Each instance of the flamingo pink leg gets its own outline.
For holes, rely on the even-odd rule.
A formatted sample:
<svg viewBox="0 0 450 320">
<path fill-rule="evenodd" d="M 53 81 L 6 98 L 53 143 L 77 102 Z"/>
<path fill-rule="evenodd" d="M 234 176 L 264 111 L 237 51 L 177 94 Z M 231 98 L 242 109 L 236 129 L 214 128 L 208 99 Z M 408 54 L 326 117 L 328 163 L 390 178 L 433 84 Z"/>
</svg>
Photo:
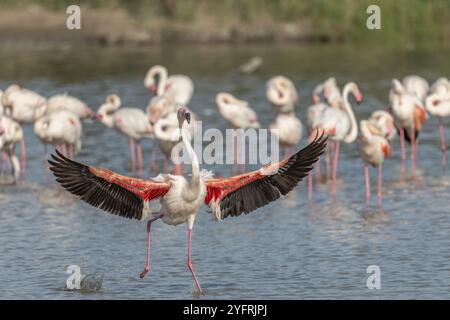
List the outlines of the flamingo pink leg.
<svg viewBox="0 0 450 320">
<path fill-rule="evenodd" d="M 2 171 L 8 170 L 7 169 L 8 158 L 7 155 L 5 151 L 1 151 L 2 155 Z"/>
<path fill-rule="evenodd" d="M 136 146 L 137 150 L 138 165 L 139 175 L 141 178 L 143 175 L 143 163 L 142 150 L 140 142 L 137 142 Z"/>
<path fill-rule="evenodd" d="M 394 156 L 394 145 L 392 142 L 390 145 L 390 157 L 393 158 Z"/>
<path fill-rule="evenodd" d="M 312 204 L 313 192 L 313 178 L 311 172 L 309 172 L 308 175 L 308 201 L 310 205 Z"/>
<path fill-rule="evenodd" d="M 333 174 L 332 177 L 332 194 L 335 195 L 336 193 L 336 189 L 337 171 L 339 159 L 339 155 L 340 141 L 337 141 L 336 144 L 334 154 Z"/>
<path fill-rule="evenodd" d="M 134 140 L 131 138 L 130 137 L 129 141 L 131 157 L 131 173 L 134 177 L 136 169 L 135 157 L 135 153 Z"/>
<path fill-rule="evenodd" d="M 414 174 L 415 162 L 415 145 L 416 147 L 415 140 L 415 131 L 414 126 L 411 126 L 411 151 L 410 149 L 411 157 L 411 165 L 410 163 L 411 170 L 410 168 L 412 176 Z"/>
<path fill-rule="evenodd" d="M 191 250 L 192 234 L 192 230 L 193 229 L 189 228 L 188 233 L 188 264 L 189 270 L 190 270 L 195 282 L 198 289 L 199 293 L 202 293 L 202 290 L 198 280 L 195 274 L 192 263 L 191 256 Z"/>
<path fill-rule="evenodd" d="M 440 133 L 441 147 L 442 156 L 441 162 L 442 166 L 445 166 L 446 164 L 446 152 L 445 133 L 445 129 L 442 120 L 442 118 L 439 118 L 439 129 Z"/>
<path fill-rule="evenodd" d="M 378 202 L 380 209 L 382 206 L 382 162 L 378 167 Z"/>
<path fill-rule="evenodd" d="M 332 141 L 329 141 L 328 144 L 328 148 L 326 151 L 326 159 L 325 157 L 326 165 L 326 177 L 328 180 L 331 176 L 331 154 L 333 153 L 334 145 Z"/>
<path fill-rule="evenodd" d="M 365 177 L 366 195 L 366 205 L 369 206 L 370 202 L 370 184 L 369 169 L 368 164 L 365 164 L 364 171 L 365 169 Z"/>
<path fill-rule="evenodd" d="M 405 151 L 405 135 L 404 128 L 401 128 L 400 130 L 400 134 L 401 152 L 401 171 L 403 175 L 405 171 L 406 149 Z"/>
<path fill-rule="evenodd" d="M 25 140 L 23 137 L 21 140 L 21 151 L 22 169 L 22 177 L 25 178 L 26 174 L 26 147 Z"/>
<path fill-rule="evenodd" d="M 62 143 L 62 148 L 64 156 L 67 157 L 67 147 L 65 143 L 63 145 Z"/>
<path fill-rule="evenodd" d="M 158 167 L 157 169 L 156 157 L 156 153 L 157 149 L 155 145 L 153 145 L 151 156 L 150 167 L 150 175 L 152 176 L 156 174 Z"/>
<path fill-rule="evenodd" d="M 146 265 L 144 271 L 140 273 L 140 278 L 144 278 L 147 273 L 149 272 L 150 268 L 149 264 L 150 252 L 150 241 L 151 237 L 150 234 L 150 230 L 152 222 L 153 222 L 160 218 L 161 217 L 157 217 L 149 220 L 147 224 L 147 248 Z"/>
<path fill-rule="evenodd" d="M 51 180 L 50 169 L 49 164 L 47 160 L 48 160 L 48 149 L 47 144 L 44 144 L 44 164 L 46 168 L 47 183 L 50 184 Z"/>
<path fill-rule="evenodd" d="M 69 155 L 70 159 L 73 159 L 73 146 L 71 143 L 69 146 Z"/>
</svg>

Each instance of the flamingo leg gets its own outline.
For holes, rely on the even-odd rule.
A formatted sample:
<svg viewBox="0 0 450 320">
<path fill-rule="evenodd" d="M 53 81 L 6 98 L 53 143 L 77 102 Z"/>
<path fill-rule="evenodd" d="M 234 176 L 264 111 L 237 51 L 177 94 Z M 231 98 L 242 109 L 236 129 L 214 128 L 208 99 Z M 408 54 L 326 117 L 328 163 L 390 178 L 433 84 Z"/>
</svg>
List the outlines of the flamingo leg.
<svg viewBox="0 0 450 320">
<path fill-rule="evenodd" d="M 137 152 L 138 164 L 139 176 L 142 177 L 143 175 L 143 163 L 142 150 L 140 142 L 137 142 L 136 144 Z"/>
<path fill-rule="evenodd" d="M 380 209 L 382 206 L 382 164 L 381 162 L 379 166 L 378 164 L 378 195 L 378 202 Z"/>
<path fill-rule="evenodd" d="M 22 170 L 22 177 L 25 178 L 26 174 L 26 147 L 25 140 L 23 137 L 21 140 L 21 152 Z"/>
<path fill-rule="evenodd" d="M 390 146 L 390 157 L 393 158 L 394 156 L 394 143 L 391 143 Z"/>
<path fill-rule="evenodd" d="M 335 195 L 336 193 L 336 189 L 337 171 L 339 159 L 339 155 L 340 141 L 336 141 L 336 144 L 334 154 L 334 159 L 332 181 L 332 194 Z"/>
<path fill-rule="evenodd" d="M 441 163 L 444 168 L 446 164 L 446 152 L 445 133 L 445 129 L 443 123 L 442 118 L 439 118 L 439 129 L 440 133 L 441 149 L 441 154 L 442 152 L 441 159 Z"/>
<path fill-rule="evenodd" d="M 414 173 L 415 163 L 415 145 L 416 147 L 415 140 L 415 132 L 414 125 L 412 125 L 411 128 L 411 151 L 410 149 L 411 157 L 411 162 L 410 167 L 411 175 L 415 174 Z"/>
<path fill-rule="evenodd" d="M 192 275 L 198 289 L 199 293 L 202 293 L 202 290 L 198 280 L 195 274 L 193 267 L 191 256 L 191 251 L 192 233 L 192 228 L 190 227 L 188 231 L 188 267 L 191 272 Z"/>
<path fill-rule="evenodd" d="M 369 169 L 368 164 L 365 164 L 364 168 L 365 174 L 365 178 L 366 196 L 366 205 L 369 206 L 370 202 L 370 182 Z"/>
<path fill-rule="evenodd" d="M 73 159 L 73 144 L 70 144 L 69 147 L 69 155 L 70 159 Z"/>
<path fill-rule="evenodd" d="M 321 177 L 321 163 L 320 158 L 317 162 L 316 168 L 317 166 L 316 173 L 316 178 L 318 183 L 320 183 Z"/>
<path fill-rule="evenodd" d="M 150 219 L 147 224 L 147 246 L 146 265 L 144 271 L 140 273 L 140 277 L 141 279 L 145 277 L 145 275 L 149 272 L 150 268 L 149 264 L 150 252 L 150 241 L 151 237 L 150 234 L 150 230 L 152 222 L 153 222 L 160 218 L 161 217 L 156 217 L 151 219 Z"/>
<path fill-rule="evenodd" d="M 67 146 L 64 142 L 64 144 L 62 144 L 63 153 L 66 158 L 67 156 Z"/>
<path fill-rule="evenodd" d="M 49 164 L 47 160 L 48 160 L 48 148 L 47 144 L 44 144 L 44 164 L 46 168 L 46 171 L 47 181 L 50 186 L 51 179 L 50 170 Z"/>
<path fill-rule="evenodd" d="M 334 153 L 334 147 L 335 145 L 333 141 L 329 141 L 326 159 L 326 163 L 327 179 L 331 178 L 332 174 L 332 163 L 331 158 Z"/>
<path fill-rule="evenodd" d="M 401 128 L 400 131 L 401 152 L 401 171 L 403 175 L 405 171 L 406 149 L 405 151 L 405 135 L 404 128 Z"/>
<path fill-rule="evenodd" d="M 308 175 L 308 202 L 310 206 L 312 205 L 313 191 L 313 178 L 311 172 L 309 172 Z"/>
<path fill-rule="evenodd" d="M 134 139 L 130 138 L 129 139 L 130 150 L 131 158 L 131 173 L 134 177 L 136 169 L 135 156 Z"/>
<path fill-rule="evenodd" d="M 156 159 L 157 149 L 155 145 L 154 145 L 152 149 L 150 165 L 150 175 L 152 176 L 156 174 L 158 168 L 157 167 Z"/>
</svg>

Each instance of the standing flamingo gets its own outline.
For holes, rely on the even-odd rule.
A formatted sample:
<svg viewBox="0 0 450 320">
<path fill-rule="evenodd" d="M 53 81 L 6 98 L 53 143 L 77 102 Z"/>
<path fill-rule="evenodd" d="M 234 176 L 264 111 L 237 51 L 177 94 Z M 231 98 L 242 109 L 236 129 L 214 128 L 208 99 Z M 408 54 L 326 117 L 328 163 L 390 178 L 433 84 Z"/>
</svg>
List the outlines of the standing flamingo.
<svg viewBox="0 0 450 320">
<path fill-rule="evenodd" d="M 397 134 L 395 128 L 394 119 L 392 115 L 388 112 L 383 110 L 377 110 L 372 113 L 368 120 L 370 124 L 375 126 L 379 130 L 381 134 L 390 144 L 390 149 L 389 147 L 391 158 L 393 155 L 393 147 L 391 141 L 393 141 Z"/>
<path fill-rule="evenodd" d="M 287 156 L 297 147 L 302 137 L 303 131 L 303 126 L 299 118 L 293 113 L 280 113 L 269 125 L 269 129 L 278 137 L 280 145 L 284 148 L 284 155 Z"/>
<path fill-rule="evenodd" d="M 382 165 L 385 159 L 387 158 L 389 150 L 389 144 L 377 127 L 367 120 L 362 120 L 360 123 L 360 128 L 363 138 L 361 148 L 361 156 L 365 163 L 364 169 L 365 171 L 366 199 L 366 204 L 370 205 L 370 188 L 369 165 L 376 166 L 378 169 L 378 202 L 380 209 L 382 206 Z"/>
<path fill-rule="evenodd" d="M 192 176 L 190 182 L 182 176 L 166 175 L 161 175 L 149 180 L 138 179 L 122 176 L 109 170 L 92 167 L 67 159 L 59 153 L 53 156 L 53 160 L 49 162 L 58 182 L 68 191 L 80 197 L 83 201 L 113 214 L 129 218 L 142 219 L 149 215 L 147 226 L 147 256 L 145 270 L 139 275 L 142 279 L 149 271 L 150 239 L 150 228 L 152 223 L 159 218 L 168 225 L 188 224 L 188 265 L 199 292 L 203 293 L 200 284 L 194 272 L 191 256 L 192 229 L 197 215 L 203 203 L 209 206 L 214 217 L 220 220 L 230 216 L 237 216 L 243 213 L 248 213 L 269 203 L 288 193 L 304 178 L 322 153 L 326 145 L 326 139 L 321 136 L 300 151 L 278 163 L 273 164 L 252 172 L 228 178 L 213 178 L 212 173 L 204 170 L 200 171 L 198 159 L 186 135 L 187 126 L 184 124 L 190 122 L 190 115 L 183 107 L 177 113 L 182 141 L 190 157 L 192 168 Z M 160 197 L 161 209 L 157 212 L 150 212 L 147 202 Z"/>
<path fill-rule="evenodd" d="M 149 69 L 144 80 L 144 85 L 151 92 L 159 96 L 168 96 L 174 100 L 178 105 L 187 106 L 194 92 L 194 85 L 192 80 L 188 76 L 182 75 L 174 75 L 168 76 L 168 72 L 166 68 L 160 65 L 155 65 Z"/>
<path fill-rule="evenodd" d="M 115 95 L 108 95 L 104 104 L 99 107 L 96 118 L 109 128 L 113 128 L 125 135 L 129 138 L 130 151 L 131 155 L 131 171 L 134 176 L 136 169 L 136 162 L 135 145 L 137 145 L 137 153 L 139 173 L 142 177 L 143 171 L 142 148 L 141 150 L 140 140 L 144 138 L 153 138 L 153 129 L 147 119 L 147 117 L 142 109 L 134 108 L 121 108 L 121 100 L 119 96 Z"/>
<path fill-rule="evenodd" d="M 439 91 L 439 93 L 433 93 L 425 99 L 425 107 L 428 112 L 433 116 L 438 117 L 439 121 L 440 142 L 441 146 L 441 164 L 444 166 L 446 163 L 446 150 L 445 135 L 445 131 L 443 123 L 443 117 L 450 117 L 450 95 L 444 91 Z"/>
<path fill-rule="evenodd" d="M 7 115 L 21 124 L 34 122 L 37 118 L 37 110 L 44 104 L 46 100 L 44 97 L 37 93 L 28 89 L 23 88 L 16 84 L 12 84 L 3 93 L 2 98 L 1 96 L 3 106 Z M 22 172 L 24 178 L 26 174 L 26 148 L 25 139 L 22 137 L 21 144 L 21 150 Z"/>
<path fill-rule="evenodd" d="M 335 146 L 333 162 L 332 183 L 332 194 L 335 195 L 336 191 L 336 184 L 339 156 L 340 142 L 342 141 L 349 144 L 356 140 L 358 132 L 358 127 L 354 113 L 348 99 L 351 92 L 355 98 L 357 103 L 360 103 L 362 99 L 361 93 L 358 87 L 353 81 L 345 85 L 343 91 L 343 100 L 341 106 L 338 108 L 330 108 L 326 109 L 316 127 L 320 131 L 324 132 L 329 135 L 332 140 L 335 141 Z M 310 196 L 311 199 L 312 194 Z"/>
<path fill-rule="evenodd" d="M 402 172 L 404 169 L 404 162 L 406 159 L 405 140 L 411 143 L 411 172 L 413 173 L 415 165 L 416 151 L 416 142 L 423 125 L 427 118 L 427 115 L 424 107 L 418 97 L 407 92 L 403 85 L 397 79 L 393 79 L 392 86 L 389 96 L 391 105 L 392 113 L 394 117 L 395 126 L 399 130 L 401 143 L 402 155 L 401 154 L 402 162 Z"/>
<path fill-rule="evenodd" d="M 14 182 L 16 182 L 20 174 L 20 163 L 18 159 L 14 153 L 15 145 L 20 142 L 23 138 L 23 130 L 18 122 L 4 115 L 0 114 L 0 153 L 2 153 L 2 160 L 4 163 L 7 159 L 11 165 Z"/>
<path fill-rule="evenodd" d="M 276 112 L 286 113 L 293 112 L 298 103 L 298 94 L 296 88 L 291 80 L 284 76 L 275 76 L 268 81 L 266 88 L 266 96 L 269 101 Z"/>
<path fill-rule="evenodd" d="M 233 129 L 238 129 L 259 128 L 260 126 L 257 116 L 254 110 L 249 106 L 248 102 L 238 99 L 231 94 L 223 92 L 216 94 L 216 102 L 219 112 L 222 116 Z M 234 171 L 234 167 L 238 156 L 237 153 L 237 136 L 235 131 L 233 131 L 233 136 L 234 154 L 233 173 Z M 245 171 L 245 164 L 243 164 L 243 168 Z"/>
</svg>

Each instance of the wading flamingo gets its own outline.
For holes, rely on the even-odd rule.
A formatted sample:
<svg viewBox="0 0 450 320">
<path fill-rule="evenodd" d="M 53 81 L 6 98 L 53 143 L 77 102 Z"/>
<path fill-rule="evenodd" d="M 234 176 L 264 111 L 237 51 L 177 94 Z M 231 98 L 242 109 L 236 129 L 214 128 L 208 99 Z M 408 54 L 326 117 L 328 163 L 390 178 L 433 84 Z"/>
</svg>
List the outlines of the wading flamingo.
<svg viewBox="0 0 450 320">
<path fill-rule="evenodd" d="M 360 123 L 360 128 L 362 135 L 361 155 L 363 160 L 365 163 L 364 169 L 365 173 L 366 201 L 367 207 L 370 203 L 370 188 L 369 165 L 377 167 L 378 171 L 378 202 L 380 209 L 382 206 L 382 165 L 385 159 L 387 158 L 389 150 L 389 144 L 377 127 L 366 120 L 362 120 Z"/>
<path fill-rule="evenodd" d="M 428 96 L 425 100 L 425 107 L 428 112 L 433 116 L 438 117 L 439 121 L 439 128 L 441 149 L 442 157 L 441 162 L 443 166 L 446 164 L 446 154 L 445 131 L 443 122 L 443 118 L 450 117 L 450 94 L 446 93 L 443 91 L 439 91 L 439 93 L 433 93 Z"/>
<path fill-rule="evenodd" d="M 109 170 L 92 167 L 70 160 L 58 153 L 49 162 L 52 170 L 63 188 L 80 197 L 83 201 L 113 214 L 129 218 L 142 219 L 149 215 L 147 226 L 147 256 L 145 270 L 139 275 L 142 279 L 149 271 L 150 239 L 150 229 L 152 222 L 158 219 L 169 225 L 188 224 L 188 267 L 191 272 L 199 293 L 203 293 L 194 271 L 191 258 L 191 251 L 192 229 L 197 215 L 203 203 L 209 206 L 214 217 L 220 220 L 230 216 L 236 216 L 246 214 L 271 202 L 276 200 L 290 191 L 305 177 L 324 150 L 327 139 L 322 136 L 318 137 L 311 143 L 300 151 L 278 163 L 266 166 L 259 170 L 227 178 L 213 178 L 212 173 L 204 170 L 200 171 L 198 159 L 186 135 L 187 129 L 186 123 L 190 123 L 190 114 L 182 107 L 177 113 L 182 141 L 190 158 L 192 167 L 192 176 L 190 181 L 182 176 L 166 175 L 160 175 L 155 178 L 147 180 L 133 178 L 122 176 Z M 157 212 L 151 213 L 147 202 L 160 197 L 161 209 Z"/>
<path fill-rule="evenodd" d="M 23 88 L 16 84 L 12 84 L 3 93 L 2 98 L 1 96 L 3 106 L 7 115 L 21 124 L 34 122 L 37 118 L 37 112 L 38 108 L 45 104 L 46 99 L 41 95 L 31 90 Z M 21 144 L 21 150 L 22 172 L 24 178 L 26 174 L 26 148 L 25 139 L 22 137 Z"/>
<path fill-rule="evenodd" d="M 269 124 L 269 129 L 278 137 L 280 145 L 284 148 L 284 155 L 285 157 L 294 151 L 295 151 L 302 137 L 303 131 L 303 126 L 299 118 L 293 113 L 282 113 L 278 114 L 274 121 Z"/>
<path fill-rule="evenodd" d="M 153 138 L 153 129 L 151 125 L 148 121 L 147 117 L 143 110 L 136 108 L 121 108 L 121 100 L 119 96 L 115 95 L 109 95 L 106 99 L 105 103 L 101 105 L 97 113 L 96 118 L 109 128 L 113 128 L 125 135 L 129 138 L 130 151 L 131 155 L 131 169 L 132 175 L 135 175 L 136 167 L 136 153 L 135 149 L 137 149 L 137 153 L 139 174 L 142 176 L 143 170 L 142 149 L 139 141 L 144 138 Z"/>
<path fill-rule="evenodd" d="M 336 192 L 336 183 L 339 158 L 340 146 L 341 141 L 350 144 L 356 140 L 358 133 L 358 127 L 354 113 L 349 101 L 349 94 L 352 93 L 355 98 L 357 103 L 360 103 L 362 99 L 362 95 L 357 85 L 353 82 L 349 82 L 344 87 L 342 104 L 337 108 L 329 108 L 325 110 L 317 124 L 316 128 L 320 131 L 326 133 L 335 143 L 333 162 L 332 183 L 332 195 L 334 196 Z M 310 181 L 310 190 L 309 199 L 312 200 L 312 186 Z"/>
<path fill-rule="evenodd" d="M 289 113 L 294 111 L 298 103 L 298 94 L 296 88 L 291 80 L 284 76 L 275 76 L 268 81 L 266 87 L 266 96 L 268 100 L 271 104 L 274 109 L 277 113 Z"/>
<path fill-rule="evenodd" d="M 20 175 L 20 163 L 14 152 L 15 145 L 20 142 L 23 138 L 23 130 L 18 122 L 6 116 L 0 115 L 0 152 L 2 155 L 2 167 L 1 169 L 2 173 L 5 168 L 4 163 L 6 166 L 7 160 L 11 164 L 12 174 L 15 183 Z"/>
<path fill-rule="evenodd" d="M 380 133 L 390 144 L 389 148 L 391 157 L 393 156 L 393 147 L 391 141 L 393 141 L 397 134 L 395 128 L 394 119 L 392 115 L 388 112 L 383 110 L 378 110 L 373 112 L 368 120 L 370 124 L 376 127 Z"/>
<path fill-rule="evenodd" d="M 168 76 L 168 72 L 166 68 L 160 65 L 155 65 L 149 69 L 144 80 L 144 85 L 151 92 L 159 96 L 168 96 L 174 100 L 178 105 L 187 106 L 194 92 L 194 85 L 192 80 L 188 76 L 182 75 L 174 75 Z"/>
<path fill-rule="evenodd" d="M 417 96 L 408 93 L 398 79 L 393 79 L 392 86 L 389 94 L 391 107 L 394 118 L 395 125 L 400 134 L 401 146 L 402 172 L 404 169 L 404 162 L 406 158 L 405 140 L 411 143 L 411 173 L 415 172 L 414 171 L 416 155 L 416 149 L 417 139 L 423 125 L 427 118 L 425 108 Z"/>
<path fill-rule="evenodd" d="M 260 127 L 256 113 L 249 105 L 246 101 L 238 99 L 231 94 L 223 92 L 216 94 L 216 102 L 219 112 L 222 116 L 233 129 L 244 129 L 255 128 L 255 129 Z M 238 155 L 237 154 L 237 138 L 236 133 L 237 132 L 233 131 L 234 141 L 233 139 L 234 149 L 234 154 L 233 173 L 234 169 Z M 243 169 L 245 172 L 245 164 L 243 164 Z"/>
</svg>

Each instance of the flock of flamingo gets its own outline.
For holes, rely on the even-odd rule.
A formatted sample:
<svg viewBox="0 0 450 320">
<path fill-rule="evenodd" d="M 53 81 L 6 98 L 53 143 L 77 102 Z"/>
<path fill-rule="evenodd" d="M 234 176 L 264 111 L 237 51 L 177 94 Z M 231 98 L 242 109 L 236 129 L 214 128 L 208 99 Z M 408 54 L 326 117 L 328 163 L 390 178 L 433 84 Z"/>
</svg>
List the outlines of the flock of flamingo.
<svg viewBox="0 0 450 320">
<path fill-rule="evenodd" d="M 316 86 L 312 94 L 312 105 L 307 108 L 306 123 L 309 130 L 309 144 L 297 153 L 296 148 L 302 138 L 303 124 L 296 114 L 298 94 L 293 82 L 285 76 L 275 76 L 267 82 L 266 97 L 273 107 L 276 116 L 269 126 L 284 148 L 285 158 L 277 163 L 268 165 L 258 170 L 226 178 L 214 177 L 213 173 L 200 168 L 199 162 L 191 144 L 195 116 L 187 107 L 194 92 L 193 80 L 184 75 L 169 75 L 165 66 L 152 66 L 144 79 L 145 87 L 154 94 L 145 111 L 137 108 L 122 108 L 120 96 L 110 94 L 96 112 L 76 97 L 65 94 L 48 98 L 18 85 L 12 85 L 0 94 L 0 148 L 2 152 L 2 172 L 9 165 L 16 180 L 26 169 L 26 147 L 21 125 L 34 122 L 34 131 L 43 143 L 56 146 L 56 150 L 47 164 L 62 187 L 91 205 L 117 215 L 141 220 L 148 217 L 146 267 L 139 277 L 143 277 L 149 272 L 150 250 L 150 226 L 158 219 L 169 225 L 188 224 L 188 266 L 199 292 L 203 292 L 193 268 L 191 257 L 192 228 L 201 205 L 206 204 L 217 220 L 248 213 L 278 199 L 293 189 L 303 178 L 308 177 L 308 198 L 312 201 L 314 180 L 331 179 L 331 191 L 335 194 L 341 142 L 348 144 L 356 142 L 360 130 L 361 156 L 365 164 L 366 204 L 370 204 L 370 189 L 369 166 L 378 167 L 378 204 L 382 206 L 382 164 L 393 151 L 392 142 L 398 133 L 400 137 L 402 168 L 406 159 L 406 141 L 410 144 L 410 170 L 413 174 L 419 146 L 418 136 L 429 114 L 439 118 L 439 132 L 441 141 L 442 163 L 445 164 L 445 134 L 442 118 L 450 116 L 450 82 L 445 78 L 440 78 L 431 86 L 421 77 L 415 75 L 407 76 L 401 81 L 394 79 L 389 94 L 389 108 L 372 112 L 368 119 L 357 122 L 350 100 L 350 94 L 359 103 L 363 97 L 356 83 L 350 82 L 340 89 L 335 78 L 330 78 Z M 88 118 L 95 119 L 129 138 L 132 177 L 123 176 L 106 169 L 88 166 L 72 160 L 75 153 L 81 149 L 82 121 Z M 259 128 L 260 124 L 256 113 L 247 102 L 225 92 L 216 95 L 217 110 L 233 129 Z M 164 157 L 164 172 L 151 179 L 143 179 L 143 162 L 141 140 L 149 138 L 155 141 Z M 189 179 L 183 176 L 181 165 L 175 165 L 171 174 L 167 173 L 169 159 L 173 148 L 181 140 L 191 160 L 192 174 Z M 160 199 L 160 208 L 156 213 L 150 209 L 149 201 Z M 156 148 L 152 148 L 151 169 L 156 170 Z M 324 153 L 326 172 L 321 172 L 320 156 Z M 20 162 L 14 151 L 16 144 L 21 146 Z M 312 170 L 316 162 L 315 179 Z"/>
</svg>

